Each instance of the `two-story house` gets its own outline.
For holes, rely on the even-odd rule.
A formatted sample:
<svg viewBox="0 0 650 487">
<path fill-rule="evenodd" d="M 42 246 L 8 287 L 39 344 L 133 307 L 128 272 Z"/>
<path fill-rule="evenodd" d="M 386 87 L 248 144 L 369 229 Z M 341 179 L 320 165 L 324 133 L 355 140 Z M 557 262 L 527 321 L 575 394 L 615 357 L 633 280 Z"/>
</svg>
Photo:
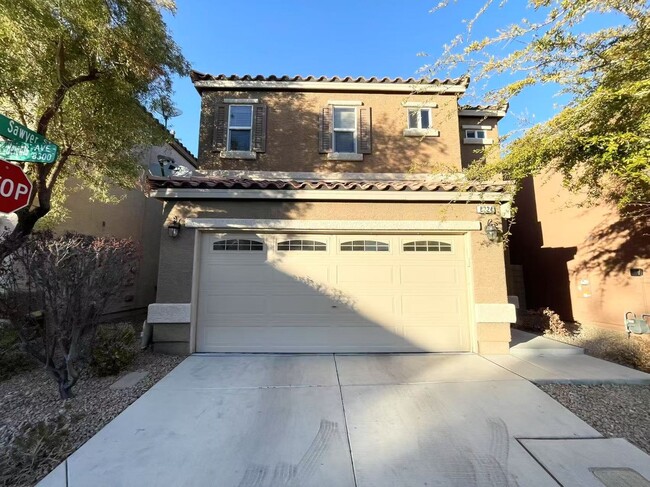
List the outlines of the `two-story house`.
<svg viewBox="0 0 650 487">
<path fill-rule="evenodd" d="M 476 155 L 475 148 L 497 143 L 497 123 L 506 110 L 496 107 L 459 107 L 458 99 L 468 87 L 468 78 L 422 81 L 408 79 L 218 76 L 192 72 L 192 80 L 202 99 L 198 169 L 190 178 L 150 177 L 151 195 L 163 201 L 166 224 L 162 227 L 157 302 L 148 309 L 155 350 L 174 352 L 385 352 L 408 351 L 508 353 L 514 307 L 508 304 L 503 246 L 493 237 L 509 204 L 506 184 L 467 181 L 460 172 Z"/>
</svg>

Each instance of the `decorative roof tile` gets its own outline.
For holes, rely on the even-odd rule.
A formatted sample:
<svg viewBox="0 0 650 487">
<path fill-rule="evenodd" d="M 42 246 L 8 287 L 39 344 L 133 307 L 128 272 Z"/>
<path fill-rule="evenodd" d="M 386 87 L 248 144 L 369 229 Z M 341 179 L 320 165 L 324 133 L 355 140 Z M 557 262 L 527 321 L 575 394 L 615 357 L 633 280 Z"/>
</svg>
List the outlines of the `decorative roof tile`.
<svg viewBox="0 0 650 487">
<path fill-rule="evenodd" d="M 228 178 L 209 176 L 175 177 L 166 177 L 149 176 L 148 181 L 151 189 L 219 189 L 260 190 L 333 190 L 356 191 L 417 191 L 428 192 L 432 191 L 451 192 L 506 192 L 510 185 L 506 182 L 489 182 L 485 183 L 462 180 L 451 181 L 419 180 L 372 180 L 372 173 L 367 180 L 338 180 L 316 179 L 264 179 Z"/>
</svg>

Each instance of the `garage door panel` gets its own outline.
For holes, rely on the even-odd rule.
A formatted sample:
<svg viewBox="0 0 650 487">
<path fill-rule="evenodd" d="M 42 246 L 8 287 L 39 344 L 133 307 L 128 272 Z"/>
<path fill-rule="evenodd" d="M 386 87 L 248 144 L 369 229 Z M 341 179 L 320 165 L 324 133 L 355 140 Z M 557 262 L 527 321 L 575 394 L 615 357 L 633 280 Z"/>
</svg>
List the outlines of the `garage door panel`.
<svg viewBox="0 0 650 487">
<path fill-rule="evenodd" d="M 464 279 L 465 269 L 453 263 L 442 263 L 438 265 L 423 264 L 421 265 L 408 265 L 400 267 L 400 273 L 401 283 L 406 284 L 432 284 L 430 285 L 440 284 L 451 285 L 460 287 L 464 285 L 465 277 Z"/>
<path fill-rule="evenodd" d="M 263 252 L 213 251 L 209 236 L 203 248 L 200 269 L 197 330 L 197 351 L 320 352 L 345 351 L 459 351 L 469 349 L 466 277 L 466 266 L 462 238 L 451 236 L 437 239 L 451 244 L 451 252 L 403 251 L 403 243 L 414 239 L 402 236 L 345 236 L 317 235 L 302 238 L 326 245 L 327 251 L 306 251 L 296 244 L 293 249 L 277 251 L 277 242 L 301 240 L 290 236 L 266 235 L 257 237 L 265 242 Z M 355 250 L 341 251 L 340 243 L 354 241 L 366 242 L 347 247 Z"/>
<path fill-rule="evenodd" d="M 336 265 L 337 275 L 337 282 L 344 284 L 356 284 L 361 283 L 375 285 L 392 283 L 394 279 L 392 265 Z"/>
<path fill-rule="evenodd" d="M 332 333 L 330 328 L 315 326 L 307 328 L 301 327 L 274 326 L 276 327 L 224 327 L 204 330 L 200 339 L 199 352 L 211 351 L 218 352 L 310 352 L 395 350 L 397 348 L 405 351 L 411 348 L 407 344 L 395 345 L 395 332 L 387 329 L 360 327 L 354 327 L 338 330 L 336 334 Z"/>
</svg>

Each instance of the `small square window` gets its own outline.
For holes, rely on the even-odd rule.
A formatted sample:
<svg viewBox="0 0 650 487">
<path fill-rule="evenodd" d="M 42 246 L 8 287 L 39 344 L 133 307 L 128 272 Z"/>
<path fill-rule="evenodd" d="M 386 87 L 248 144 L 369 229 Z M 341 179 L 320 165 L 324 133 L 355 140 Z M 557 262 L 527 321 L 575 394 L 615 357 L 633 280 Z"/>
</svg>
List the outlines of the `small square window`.
<svg viewBox="0 0 650 487">
<path fill-rule="evenodd" d="M 469 139 L 485 139 L 486 137 L 486 132 L 483 130 L 466 130 L 466 138 Z"/>
<path fill-rule="evenodd" d="M 423 108 L 421 109 L 408 109 L 408 129 L 431 129 L 431 112 L 430 108 Z"/>
</svg>

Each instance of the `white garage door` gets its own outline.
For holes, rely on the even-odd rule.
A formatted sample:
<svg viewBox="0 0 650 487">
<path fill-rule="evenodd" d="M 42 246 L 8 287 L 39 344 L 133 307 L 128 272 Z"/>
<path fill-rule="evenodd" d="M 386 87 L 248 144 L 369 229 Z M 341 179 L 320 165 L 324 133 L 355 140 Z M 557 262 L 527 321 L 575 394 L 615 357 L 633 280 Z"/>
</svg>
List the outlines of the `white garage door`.
<svg viewBox="0 0 650 487">
<path fill-rule="evenodd" d="M 205 233 L 202 238 L 198 301 L 197 352 L 308 352 L 469 351 L 469 336 L 466 274 L 467 264 L 462 235 L 399 236 L 373 235 L 300 235 L 224 234 Z"/>
</svg>

